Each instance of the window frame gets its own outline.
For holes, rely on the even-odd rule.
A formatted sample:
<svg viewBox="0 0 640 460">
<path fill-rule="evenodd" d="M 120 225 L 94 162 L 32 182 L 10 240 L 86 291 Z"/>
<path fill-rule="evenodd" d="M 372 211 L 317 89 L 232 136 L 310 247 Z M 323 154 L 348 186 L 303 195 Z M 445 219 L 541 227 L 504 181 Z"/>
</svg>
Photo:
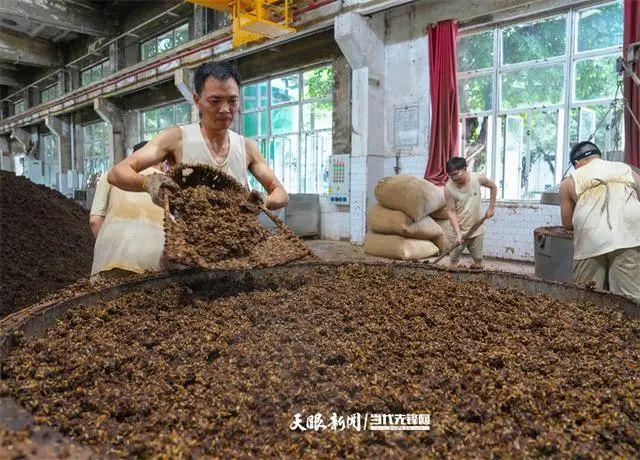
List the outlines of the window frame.
<svg viewBox="0 0 640 460">
<path fill-rule="evenodd" d="M 80 72 L 80 87 L 89 86 L 101 80 L 110 74 L 110 58 L 108 57 L 103 59 L 98 62 L 84 68 Z M 83 83 L 83 77 L 87 72 L 91 72 L 100 66 L 102 74 L 101 77 L 95 80 L 93 79 L 86 83 L 87 84 Z"/>
<path fill-rule="evenodd" d="M 501 180 L 496 169 L 499 162 L 497 157 L 500 153 L 498 142 L 498 133 L 500 117 L 517 113 L 543 111 L 563 110 L 563 119 L 558 125 L 558 135 L 563 137 L 558 144 L 564 146 L 556 155 L 555 169 L 556 185 L 561 181 L 565 166 L 565 160 L 570 144 L 571 110 L 579 107 L 610 104 L 613 98 L 600 98 L 591 100 L 577 101 L 575 97 L 576 91 L 575 87 L 576 63 L 583 59 L 622 55 L 622 44 L 599 49 L 577 52 L 578 16 L 582 11 L 614 4 L 623 0 L 617 0 L 570 6 L 549 13 L 545 12 L 527 17 L 475 27 L 461 28 L 458 38 L 476 35 L 492 31 L 494 40 L 493 67 L 456 73 L 457 85 L 464 84 L 464 80 L 475 77 L 492 75 L 493 90 L 491 100 L 491 110 L 472 112 L 459 112 L 459 138 L 461 149 L 465 148 L 466 143 L 464 130 L 467 118 L 492 117 L 489 136 L 492 140 L 491 145 L 487 146 L 485 174 L 497 181 Z M 561 56 L 503 65 L 503 55 L 502 30 L 507 27 L 528 24 L 555 18 L 565 15 L 565 53 Z M 562 83 L 563 93 L 560 103 L 521 108 L 503 109 L 502 76 L 507 73 L 518 70 L 536 68 L 562 64 L 564 77 Z M 503 201 L 516 201 L 531 202 L 531 199 L 498 198 Z M 461 100 L 458 107 L 462 108 Z"/>
<path fill-rule="evenodd" d="M 241 115 L 239 125 L 240 132 L 244 135 L 244 115 L 249 115 L 255 113 L 265 113 L 267 126 L 265 135 L 251 136 L 246 136 L 255 141 L 269 165 L 283 183 L 285 182 L 285 174 L 287 167 L 283 159 L 282 165 L 275 165 L 275 152 L 273 162 L 269 156 L 270 143 L 282 139 L 297 137 L 297 158 L 298 162 L 297 173 L 297 192 L 291 193 L 316 193 L 320 195 L 327 194 L 323 189 L 322 179 L 316 178 L 315 192 L 308 191 L 311 187 L 306 185 L 305 178 L 305 190 L 301 192 L 304 175 L 302 166 L 302 152 L 306 150 L 306 144 L 309 135 L 316 135 L 318 139 L 323 133 L 333 133 L 333 127 L 307 130 L 304 127 L 304 105 L 320 102 L 329 102 L 333 106 L 333 90 L 325 96 L 304 99 L 304 74 L 315 69 L 328 68 L 333 72 L 335 64 L 330 60 L 324 60 L 303 66 L 285 70 L 248 80 L 241 85 L 240 92 L 240 99 Z M 281 102 L 274 104 L 272 100 L 272 80 L 291 76 L 296 74 L 299 82 L 297 100 L 292 102 Z M 298 129 L 292 132 L 272 134 L 272 111 L 284 109 L 288 107 L 298 107 Z M 244 102 L 243 89 L 248 86 L 266 82 L 266 106 L 244 109 Z M 255 181 L 254 185 L 260 189 L 260 184 Z M 250 176 L 250 183 L 254 179 Z"/>
<path fill-rule="evenodd" d="M 177 99 L 173 101 L 160 103 L 146 107 L 139 111 L 138 121 L 139 125 L 140 141 L 144 141 L 147 133 L 155 133 L 154 136 L 168 127 L 177 126 L 183 126 L 192 123 L 192 114 L 193 104 L 183 99 Z M 145 131 L 144 122 L 145 113 L 158 110 L 169 106 L 173 108 L 172 113 L 173 123 L 166 127 L 160 128 L 153 131 Z M 176 124 L 176 106 L 186 104 L 189 106 L 189 120 L 185 123 Z M 156 119 L 157 121 L 157 114 Z"/>
<path fill-rule="evenodd" d="M 55 99 L 60 96 L 58 93 L 58 84 L 56 83 L 46 87 L 40 91 L 40 103 L 43 104 L 51 101 Z M 51 97 L 52 89 L 53 91 L 53 97 Z M 47 96 L 45 100 L 45 95 Z"/>
<path fill-rule="evenodd" d="M 182 23 L 163 29 L 159 32 L 155 32 L 144 40 L 138 41 L 138 48 L 140 55 L 140 61 L 145 61 L 149 59 L 152 59 L 188 42 L 191 41 L 191 32 L 190 21 L 187 19 Z M 173 42 L 173 46 L 161 52 L 158 51 L 158 38 L 170 32 L 171 32 Z M 184 43 L 176 44 L 176 31 L 186 25 L 187 27 L 187 39 Z M 155 43 L 155 53 L 152 55 L 147 57 L 143 57 L 143 49 L 144 45 L 152 41 Z"/>
</svg>

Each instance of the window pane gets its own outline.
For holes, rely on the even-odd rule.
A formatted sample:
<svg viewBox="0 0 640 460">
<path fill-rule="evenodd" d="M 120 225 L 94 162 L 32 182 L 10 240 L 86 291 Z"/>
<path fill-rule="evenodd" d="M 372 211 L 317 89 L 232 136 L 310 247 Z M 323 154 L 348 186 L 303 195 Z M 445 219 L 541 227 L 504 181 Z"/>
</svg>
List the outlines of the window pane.
<svg viewBox="0 0 640 460">
<path fill-rule="evenodd" d="M 622 1 L 618 1 L 613 4 L 588 9 L 583 11 L 578 14 L 577 51 L 585 51 L 621 45 L 623 40 L 623 10 Z"/>
<path fill-rule="evenodd" d="M 276 135 L 298 131 L 299 121 L 299 109 L 297 105 L 295 106 L 290 106 L 271 110 L 271 134 Z"/>
<path fill-rule="evenodd" d="M 87 85 L 91 83 L 91 71 L 89 70 L 85 71 L 83 71 L 81 77 L 83 86 Z"/>
<path fill-rule="evenodd" d="M 267 111 L 258 112 L 246 114 L 243 115 L 243 135 L 249 137 L 262 137 L 267 135 Z"/>
<path fill-rule="evenodd" d="M 156 131 L 158 128 L 157 119 L 157 115 L 155 110 L 152 110 L 143 112 L 143 132 L 149 132 Z"/>
<path fill-rule="evenodd" d="M 333 71 L 331 66 L 328 66 L 308 71 L 303 74 L 304 90 L 304 98 L 306 99 L 332 96 L 333 86 Z"/>
<path fill-rule="evenodd" d="M 609 105 L 602 104 L 570 109 L 569 142 L 571 146 L 578 142 L 588 140 L 595 130 L 593 141 L 604 153 L 613 150 L 624 150 L 624 127 L 623 116 L 617 111 L 612 111 L 604 118 L 608 111 Z"/>
<path fill-rule="evenodd" d="M 299 96 L 299 78 L 297 74 L 289 76 L 272 80 L 271 81 L 271 103 L 274 104 L 297 101 Z"/>
<path fill-rule="evenodd" d="M 467 71 L 493 67 L 493 31 L 486 32 L 462 37 L 457 41 L 457 71 Z"/>
<path fill-rule="evenodd" d="M 467 158 L 470 171 L 487 174 L 486 168 L 487 164 L 487 151 L 491 152 L 490 139 L 491 139 L 490 132 L 492 128 L 492 116 L 485 116 L 483 117 L 468 117 L 463 120 L 463 140 L 464 156 Z"/>
<path fill-rule="evenodd" d="M 461 80 L 458 82 L 460 113 L 471 112 L 478 112 L 492 109 L 492 86 L 493 75 L 487 75 Z"/>
<path fill-rule="evenodd" d="M 604 98 L 612 98 L 615 94 L 617 82 L 616 63 L 616 55 L 576 61 L 575 70 L 575 95 L 574 99 L 580 101 Z"/>
<path fill-rule="evenodd" d="M 174 107 L 171 105 L 157 109 L 158 117 L 158 129 L 164 129 L 175 124 L 174 121 L 175 120 L 174 115 Z"/>
<path fill-rule="evenodd" d="M 499 150 L 496 160 L 496 174 L 499 192 L 504 199 L 520 199 L 520 192 L 522 161 L 525 145 L 525 114 L 518 114 L 516 115 L 507 115 L 499 117 L 499 123 L 497 137 L 497 146 Z"/>
<path fill-rule="evenodd" d="M 332 103 L 324 102 L 319 102 L 317 103 L 308 103 L 303 105 L 303 130 L 307 131 L 311 130 L 326 129 L 330 129 L 332 126 Z"/>
<path fill-rule="evenodd" d="M 527 131 L 529 138 L 528 146 L 523 163 L 521 198 L 530 200 L 539 199 L 541 193 L 552 188 L 555 184 L 555 172 L 558 143 L 558 111 L 551 112 L 535 112 L 531 113 L 530 127 Z"/>
<path fill-rule="evenodd" d="M 186 102 L 184 103 L 180 103 L 176 105 L 176 113 L 175 111 L 176 117 L 175 124 L 178 125 L 186 124 L 190 123 L 191 113 L 191 104 Z"/>
<path fill-rule="evenodd" d="M 141 45 L 141 56 L 142 60 L 144 60 L 152 57 L 156 55 L 157 52 L 156 47 L 156 39 L 154 38 L 145 42 Z"/>
<path fill-rule="evenodd" d="M 171 31 L 159 36 L 157 39 L 157 53 L 159 54 L 164 52 L 174 47 L 173 35 L 173 31 Z"/>
<path fill-rule="evenodd" d="M 558 104 L 562 102 L 564 87 L 564 75 L 563 64 L 525 69 L 507 73 L 501 76 L 502 90 L 502 108 L 507 109 L 545 105 Z"/>
<path fill-rule="evenodd" d="M 299 168 L 298 135 L 291 135 L 280 137 L 272 138 L 270 142 L 270 150 L 274 160 L 274 172 L 283 184 L 286 190 L 290 193 L 298 193 L 299 189 L 298 170 Z"/>
<path fill-rule="evenodd" d="M 187 23 L 175 29 L 175 46 L 188 42 L 189 38 L 189 24 Z"/>
<path fill-rule="evenodd" d="M 510 64 L 565 55 L 566 17 L 564 16 L 537 22 L 511 26 L 506 27 L 502 29 L 503 59 L 503 64 Z"/>
<path fill-rule="evenodd" d="M 243 87 L 242 91 L 243 101 L 243 109 L 248 110 L 258 108 L 263 108 L 267 106 L 267 82 L 265 81 Z"/>
</svg>

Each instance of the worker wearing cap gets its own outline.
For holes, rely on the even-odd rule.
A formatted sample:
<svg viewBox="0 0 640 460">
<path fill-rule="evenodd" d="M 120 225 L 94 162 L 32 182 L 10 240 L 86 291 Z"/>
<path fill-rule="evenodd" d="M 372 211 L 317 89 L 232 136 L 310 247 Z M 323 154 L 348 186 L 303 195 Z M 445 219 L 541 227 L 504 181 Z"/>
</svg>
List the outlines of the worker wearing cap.
<svg viewBox="0 0 640 460">
<path fill-rule="evenodd" d="M 164 246 L 164 231 L 163 226 L 164 210 L 153 203 L 149 195 L 143 192 L 126 192 L 107 183 L 107 176 L 103 175 L 98 182 L 90 213 L 90 227 L 95 238 L 94 253 L 91 275 L 93 279 L 119 277 L 149 271 L 158 271 L 161 267 L 161 258 Z M 146 177 L 153 174 L 163 175 L 161 164 L 144 169 L 140 174 Z M 141 142 L 134 147 L 134 151 L 139 151 L 147 142 Z"/>
<path fill-rule="evenodd" d="M 594 283 L 596 288 L 609 290 L 614 293 L 621 294 L 640 300 L 640 176 L 627 164 L 620 162 L 604 161 L 599 149 L 594 143 L 587 141 L 576 144 L 570 151 L 570 161 L 575 169 L 570 176 L 563 180 L 560 187 L 561 216 L 563 227 L 574 232 L 574 281 L 581 283 Z"/>
<path fill-rule="evenodd" d="M 458 246 L 450 252 L 450 265 L 455 268 L 465 247 L 468 249 L 473 259 L 473 268 L 481 268 L 483 257 L 484 226 L 480 225 L 466 240 L 463 235 L 471 230 L 473 226 L 485 218 L 490 218 L 494 215 L 494 211 L 497 195 L 497 187 L 495 183 L 481 174 L 468 171 L 466 159 L 459 157 L 453 157 L 446 163 L 446 168 L 449 179 L 445 186 L 444 193 L 449 219 L 455 231 Z M 481 187 L 490 188 L 490 201 L 486 213 L 482 214 L 481 203 Z"/>
<path fill-rule="evenodd" d="M 119 163 L 109 172 L 108 181 L 123 190 L 134 192 L 147 191 L 154 203 L 163 207 L 165 196 L 179 192 L 179 186 L 167 176 L 159 174 L 145 175 L 139 173 L 152 165 L 165 161 L 170 165 L 183 164 L 205 164 L 232 176 L 248 189 L 247 171 L 251 172 L 267 191 L 266 196 L 252 191 L 252 197 L 272 210 L 280 209 L 288 204 L 288 195 L 275 174 L 268 165 L 254 142 L 234 132 L 230 128 L 238 112 L 240 80 L 238 72 L 227 63 L 207 62 L 197 68 L 194 77 L 195 91 L 192 98 L 200 113 L 200 121 L 187 125 L 165 129 L 152 139 L 147 145 Z"/>
</svg>

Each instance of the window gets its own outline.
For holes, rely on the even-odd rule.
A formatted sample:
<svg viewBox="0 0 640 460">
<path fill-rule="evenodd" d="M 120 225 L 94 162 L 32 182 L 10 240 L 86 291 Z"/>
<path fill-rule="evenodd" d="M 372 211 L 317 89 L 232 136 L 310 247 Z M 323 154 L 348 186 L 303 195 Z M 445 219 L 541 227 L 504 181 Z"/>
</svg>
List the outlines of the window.
<svg viewBox="0 0 640 460">
<path fill-rule="evenodd" d="M 89 85 L 96 82 L 100 80 L 109 74 L 111 70 L 110 61 L 108 59 L 85 69 L 81 73 L 81 86 Z"/>
<path fill-rule="evenodd" d="M 165 52 L 180 45 L 189 41 L 189 24 L 185 22 L 185 24 L 154 37 L 140 44 L 141 54 L 141 59 L 145 60 Z"/>
<path fill-rule="evenodd" d="M 17 115 L 24 112 L 26 109 L 26 105 L 24 99 L 23 99 L 14 103 L 14 115 Z"/>
<path fill-rule="evenodd" d="M 603 151 L 623 150 L 622 115 L 619 110 L 607 111 L 619 88 L 615 62 L 621 54 L 622 36 L 622 0 L 579 8 L 572 8 L 562 14 L 495 27 L 489 30 L 459 36 L 457 46 L 458 88 L 461 144 L 472 169 L 493 178 L 499 185 L 501 199 L 537 200 L 542 192 L 557 185 L 567 167 L 567 153 L 569 146 L 592 135 Z"/>
<path fill-rule="evenodd" d="M 328 158 L 332 150 L 332 118 L 333 70 L 331 66 L 322 66 L 252 83 L 242 87 L 242 131 L 244 135 L 255 140 L 270 165 L 289 193 L 328 193 Z M 260 184 L 250 175 L 250 187 L 260 189 Z"/>
<path fill-rule="evenodd" d="M 42 136 L 42 155 L 44 175 L 44 184 L 49 187 L 55 189 L 59 189 L 59 165 L 60 167 L 57 145 L 57 138 L 50 134 Z"/>
<path fill-rule="evenodd" d="M 55 99 L 58 95 L 58 89 L 57 85 L 53 85 L 41 91 L 40 95 L 41 97 L 41 103 L 45 103 Z"/>
<path fill-rule="evenodd" d="M 88 186 L 92 186 L 99 177 L 106 172 L 111 167 L 110 163 L 108 133 L 108 125 L 104 122 L 96 122 L 82 126 L 84 159 L 84 173 Z"/>
<path fill-rule="evenodd" d="M 166 128 L 190 123 L 191 117 L 191 105 L 187 102 L 179 102 L 150 109 L 142 112 L 142 121 L 141 119 L 143 140 L 149 140 L 161 131 Z"/>
</svg>

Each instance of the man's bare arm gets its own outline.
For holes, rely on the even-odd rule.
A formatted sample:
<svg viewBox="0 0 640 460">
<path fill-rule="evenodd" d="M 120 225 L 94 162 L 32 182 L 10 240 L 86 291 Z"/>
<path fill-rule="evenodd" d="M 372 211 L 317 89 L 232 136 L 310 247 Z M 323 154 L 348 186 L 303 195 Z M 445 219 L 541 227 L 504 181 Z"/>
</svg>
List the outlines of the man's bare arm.
<svg viewBox="0 0 640 460">
<path fill-rule="evenodd" d="M 462 234 L 459 224 L 456 212 L 455 211 L 455 202 L 452 196 L 446 188 L 445 188 L 444 192 L 445 196 L 445 202 L 448 215 L 450 221 L 454 229 L 457 238 L 460 243 Z"/>
<path fill-rule="evenodd" d="M 494 215 L 494 211 L 496 202 L 498 189 L 496 184 L 493 181 L 482 175 L 480 175 L 479 178 L 480 184 L 485 187 L 490 189 L 490 200 L 488 208 L 486 212 L 486 217 L 490 218 Z"/>
<path fill-rule="evenodd" d="M 169 158 L 174 163 L 173 156 L 177 147 L 181 141 L 181 131 L 179 127 L 173 127 L 163 131 L 156 136 L 143 147 L 135 152 L 130 156 L 121 161 L 112 168 L 108 175 L 108 182 L 122 190 L 136 192 L 144 191 L 144 177 L 138 173 L 147 168 L 155 165 Z"/>
<path fill-rule="evenodd" d="M 567 230 L 573 230 L 573 225 L 572 221 L 575 205 L 575 184 L 572 177 L 568 177 L 562 181 L 560 186 L 559 195 L 561 210 L 561 217 L 563 228 Z"/>
<path fill-rule="evenodd" d="M 253 175 L 262 185 L 268 193 L 267 202 L 268 209 L 273 210 L 277 210 L 288 205 L 289 197 L 283 186 L 266 162 L 262 154 L 258 149 L 257 145 L 251 139 L 246 139 L 246 146 L 248 157 L 248 167 Z"/>
</svg>

